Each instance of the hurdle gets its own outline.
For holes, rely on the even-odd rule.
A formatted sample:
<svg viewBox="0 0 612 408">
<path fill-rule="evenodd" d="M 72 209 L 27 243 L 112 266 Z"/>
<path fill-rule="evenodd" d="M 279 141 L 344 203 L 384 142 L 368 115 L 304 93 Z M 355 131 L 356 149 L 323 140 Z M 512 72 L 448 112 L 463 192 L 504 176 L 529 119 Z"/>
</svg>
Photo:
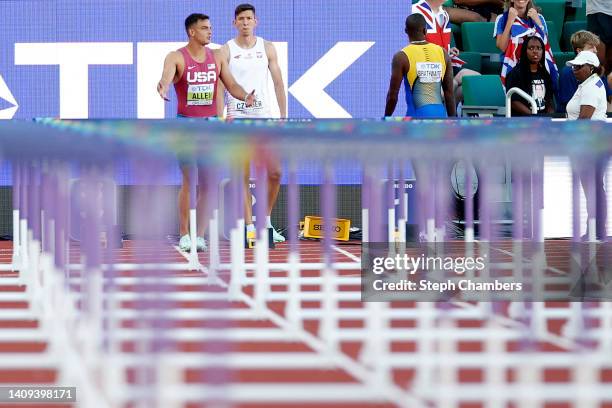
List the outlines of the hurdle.
<svg viewBox="0 0 612 408">
<path fill-rule="evenodd" d="M 563 264 L 545 239 L 542 229 L 544 156 L 565 155 L 582 164 L 612 153 L 608 124 L 555 122 L 545 120 L 379 121 L 106 121 L 42 121 L 35 123 L 14 122 L 0 125 L 2 152 L 14 163 L 14 219 L 19 218 L 19 248 L 13 247 L 13 267 L 19 271 L 18 282 L 26 284 L 31 315 L 40 318 L 41 329 L 27 333 L 0 332 L 3 339 L 43 336 L 51 345 L 42 364 L 60 369 L 59 383 L 79 387 L 79 407 L 214 405 L 233 406 L 250 403 L 293 405 L 304 403 L 360 406 L 443 407 L 474 403 L 489 407 L 515 406 L 538 407 L 557 402 L 579 407 L 599 407 L 612 401 L 609 389 L 612 311 L 608 298 L 571 298 L 566 290 L 547 287 L 564 283 L 609 254 L 605 242 L 596 242 L 592 216 L 587 244 L 580 246 L 580 177 L 575 170 L 570 196 L 574 204 L 572 239 L 561 244 L 563 254 L 576 257 L 576 262 Z M 417 193 L 417 224 L 427 250 L 440 254 L 488 253 L 492 260 L 485 272 L 494 277 L 501 270 L 513 272 L 498 279 L 532 281 L 534 294 L 519 299 L 491 297 L 483 299 L 426 298 L 406 293 L 384 302 L 364 301 L 362 250 L 338 245 L 328 235 L 320 242 L 299 242 L 297 231 L 300 210 L 297 165 L 312 156 L 320 160 L 323 179 L 320 198 L 324 226 L 336 215 L 334 181 L 335 162 L 341 158 L 339 151 L 362 164 L 363 245 L 383 243 L 406 248 L 406 206 L 405 191 L 406 165 L 413 162 L 421 189 Z M 220 240 L 218 194 L 211 188 L 206 214 L 192 213 L 192 233 L 201 219 L 209 223 L 209 252 L 182 254 L 160 237 L 175 215 L 157 182 L 176 159 L 203 160 L 204 176 L 213 186 L 229 176 L 232 194 L 227 206 L 233 220 L 229 242 Z M 264 205 L 258 206 L 256 248 L 244 249 L 242 169 L 238 156 L 257 161 L 273 154 L 287 162 L 289 236 L 285 249 L 268 249 Z M 100 244 L 100 230 L 114 231 L 106 209 L 114 203 L 96 193 L 101 179 L 113 176 L 112 166 L 117 158 L 133 162 L 142 200 L 130 202 L 129 217 L 138 236 L 123 252 Z M 454 240 L 448 227 L 450 200 L 447 175 L 454 160 L 464 160 L 479 167 L 478 204 L 472 193 L 472 173 L 466 171 L 465 232 Z M 494 205 L 502 193 L 487 170 L 506 160 L 511 162 L 514 223 L 507 235 L 496 222 L 499 210 Z M 87 194 L 81 204 L 83 240 L 77 245 L 69 240 L 69 180 L 76 166 Z M 293 372 L 295 381 L 240 381 L 248 373 Z M 249 352 L 252 343 L 271 343 L 285 350 L 293 343 L 306 346 L 301 350 Z M 595 194 L 595 172 L 586 179 L 590 215 L 603 200 Z M 34 356 L 9 363 L 34 367 L 39 363 Z M 393 182 L 398 181 L 399 210 L 395 213 Z M 258 180 L 266 180 L 265 167 L 256 165 Z M 201 326 L 172 326 L 179 321 L 201 322 Z M 258 190 L 258 204 L 267 201 L 264 188 Z M 347 352 L 349 344 L 360 346 Z"/>
</svg>

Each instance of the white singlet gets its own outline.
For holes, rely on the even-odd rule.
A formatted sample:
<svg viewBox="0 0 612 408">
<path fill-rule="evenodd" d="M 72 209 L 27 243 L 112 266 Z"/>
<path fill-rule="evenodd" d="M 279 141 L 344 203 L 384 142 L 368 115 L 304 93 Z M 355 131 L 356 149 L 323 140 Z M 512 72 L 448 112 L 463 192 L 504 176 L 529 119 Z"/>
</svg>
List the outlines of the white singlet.
<svg viewBox="0 0 612 408">
<path fill-rule="evenodd" d="M 233 97 L 226 91 L 227 118 L 270 118 L 270 99 L 268 96 L 268 81 L 269 71 L 268 60 L 263 39 L 256 36 L 256 43 L 252 48 L 246 49 L 239 47 L 233 39 L 227 42 L 229 50 L 229 67 L 232 74 L 236 80 L 243 88 L 248 93 L 255 89 L 256 100 L 253 107 L 246 108 L 244 102 Z"/>
</svg>

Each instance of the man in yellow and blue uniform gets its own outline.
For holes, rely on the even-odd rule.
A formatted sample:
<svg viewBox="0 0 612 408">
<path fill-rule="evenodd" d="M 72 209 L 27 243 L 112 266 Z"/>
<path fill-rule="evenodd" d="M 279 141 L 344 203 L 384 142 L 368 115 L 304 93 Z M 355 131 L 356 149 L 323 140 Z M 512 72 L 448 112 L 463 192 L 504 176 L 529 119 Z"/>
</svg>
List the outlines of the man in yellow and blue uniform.
<svg viewBox="0 0 612 408">
<path fill-rule="evenodd" d="M 405 86 L 407 107 L 406 116 L 425 118 L 441 118 L 449 116 L 456 116 L 456 110 L 453 89 L 453 72 L 448 54 L 440 46 L 425 41 L 426 29 L 426 22 L 422 15 L 412 14 L 406 20 L 405 31 L 409 38 L 409 45 L 394 55 L 392 66 L 392 74 L 386 101 L 385 116 L 391 116 L 395 109 L 402 80 Z"/>
</svg>

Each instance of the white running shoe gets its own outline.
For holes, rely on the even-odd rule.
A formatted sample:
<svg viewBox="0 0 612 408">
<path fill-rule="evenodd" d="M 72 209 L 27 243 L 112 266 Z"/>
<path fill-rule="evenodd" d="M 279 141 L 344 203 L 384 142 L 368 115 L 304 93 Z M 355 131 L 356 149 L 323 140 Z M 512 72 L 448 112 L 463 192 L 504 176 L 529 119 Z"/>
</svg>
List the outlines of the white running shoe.
<svg viewBox="0 0 612 408">
<path fill-rule="evenodd" d="M 273 235 L 273 241 L 276 243 L 280 243 L 285 242 L 285 237 L 279 233 L 272 227 Z"/>
<path fill-rule="evenodd" d="M 191 249 L 191 242 L 190 237 L 188 234 L 182 236 L 179 241 L 179 249 L 182 251 L 190 251 Z"/>
<path fill-rule="evenodd" d="M 207 249 L 207 244 L 206 240 L 202 237 L 197 237 L 196 241 L 196 245 L 197 251 L 206 251 Z"/>
</svg>

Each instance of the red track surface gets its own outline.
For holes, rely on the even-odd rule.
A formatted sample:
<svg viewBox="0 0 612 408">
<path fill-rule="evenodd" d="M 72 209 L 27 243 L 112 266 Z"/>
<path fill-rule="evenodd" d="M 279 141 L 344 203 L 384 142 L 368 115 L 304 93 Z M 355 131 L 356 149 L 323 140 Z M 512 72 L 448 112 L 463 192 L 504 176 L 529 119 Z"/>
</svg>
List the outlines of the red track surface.
<svg viewBox="0 0 612 408">
<path fill-rule="evenodd" d="M 315 312 L 304 318 L 300 327 L 285 337 L 270 336 L 256 337 L 223 335 L 233 330 L 283 332 L 287 328 L 277 323 L 287 321 L 286 310 L 287 303 L 284 299 L 265 302 L 265 314 L 255 312 L 252 300 L 253 285 L 243 287 L 245 301 L 231 301 L 224 298 L 179 300 L 163 299 L 167 294 L 223 294 L 227 289 L 202 282 L 174 282 L 161 285 L 136 281 L 117 283 L 119 293 L 157 293 L 158 298 L 121 300 L 120 309 L 144 312 L 164 311 L 163 315 L 151 317 L 137 316 L 121 318 L 120 327 L 124 329 L 138 329 L 155 334 L 151 340 L 121 340 L 121 350 L 129 355 L 159 355 L 165 353 L 193 353 L 194 362 L 180 373 L 182 383 L 218 386 L 245 385 L 279 386 L 284 385 L 361 385 L 361 380 L 345 369 L 345 365 L 330 360 L 318 368 L 315 363 L 293 368 L 280 364 L 276 367 L 241 367 L 240 363 L 221 365 L 197 364 L 202 355 L 227 357 L 228 361 L 235 355 L 246 356 L 264 353 L 280 360 L 299 356 L 325 362 L 326 354 L 314 349 L 311 341 L 304 341 L 295 333 L 320 341 L 324 307 L 322 300 L 301 300 L 301 309 Z M 480 400 L 459 400 L 455 406 L 462 408 L 484 407 L 489 384 L 487 378 L 487 335 L 490 331 L 488 316 L 480 317 L 476 314 L 461 318 L 453 318 L 452 329 L 456 335 L 455 352 L 473 356 L 472 363 L 456 369 L 455 381 L 458 387 L 464 385 L 481 386 L 483 396 Z M 21 353 L 45 353 L 48 343 L 42 338 L 25 341 L 0 341 L 0 384 L 57 385 L 59 368 L 24 369 L 17 366 L 5 369 L 1 356 L 15 356 Z M 521 339 L 505 342 L 506 353 L 528 361 L 530 356 L 552 353 L 561 357 L 575 353 L 571 348 L 563 347 L 563 327 L 568 321 L 553 314 L 546 322 L 547 335 L 527 347 Z M 116 262 L 182 262 L 186 259 L 170 245 L 147 242 L 126 242 L 124 248 L 113 253 Z M 294 401 L 279 402 L 279 398 L 271 398 L 269 402 L 238 402 L 226 406 L 246 408 L 273 407 L 393 407 L 398 405 L 384 399 L 355 401 L 347 394 L 347 401 L 320 401 L 313 403 Z M 0 271 L 0 312 L 28 311 L 28 301 L 3 299 L 3 295 L 24 293 L 25 287 L 13 284 L 4 284 L 1 278 L 16 278 L 18 273 Z M 572 364 L 543 368 L 540 385 L 544 390 L 549 384 L 576 387 Z M 123 381 L 135 386 L 155 387 L 155 376 L 150 371 L 151 365 L 145 364 L 126 368 Z M 408 395 L 418 392 L 415 381 L 418 368 L 392 368 L 391 379 L 397 388 Z M 337 353 L 361 366 L 360 357 L 367 338 L 339 339 Z M 185 278 L 202 277 L 202 271 L 124 271 L 117 273 L 121 277 L 168 277 Z M 417 340 L 400 338 L 390 341 L 390 354 L 423 356 Z M 598 408 L 612 408 L 612 355 L 609 365 L 600 369 L 598 387 L 608 390 L 609 399 L 600 401 Z M 38 319 L 12 319 L 0 317 L 0 331 L 37 329 Z M 562 266 L 567 253 L 567 241 L 551 241 L 546 244 L 551 265 Z M 321 244 L 317 242 L 300 242 L 300 252 L 303 262 L 320 262 L 322 258 Z M 202 339 L 159 340 L 166 334 L 172 334 L 181 329 L 207 329 L 209 335 Z M 365 329 L 367 323 L 363 317 L 339 317 L 337 331 Z M 390 320 L 391 330 L 419 328 L 420 320 L 408 313 L 405 318 L 397 316 Z M 270 263 L 287 262 L 289 245 L 283 244 L 270 251 Z M 504 369 L 505 381 L 509 386 L 517 382 L 521 364 L 515 364 Z M 339 300 L 336 306 L 339 310 L 363 310 L 366 306 L 358 300 Z M 551 394 L 551 401 L 539 405 L 546 408 L 579 407 L 570 401 L 559 401 Z M 11 263 L 11 243 L 0 243 L 0 263 Z M 393 302 L 390 309 L 413 310 L 418 306 L 413 302 Z M 301 284 L 301 292 L 323 292 L 322 284 Z M 181 311 L 212 312 L 203 317 L 177 317 L 176 313 Z M 568 303 L 546 303 L 547 310 L 564 309 L 570 307 Z M 472 305 L 446 305 L 448 313 L 469 309 Z M 346 245 L 341 248 L 356 256 L 360 255 L 360 245 Z M 334 262 L 352 262 L 351 257 L 334 251 Z M 343 292 L 359 292 L 360 286 L 349 284 L 337 288 Z M 282 293 L 289 291 L 286 284 L 278 284 L 271 287 L 271 292 Z M 322 276 L 322 271 L 301 271 L 301 278 Z M 213 407 L 215 404 L 193 401 L 184 407 Z M 229 262 L 229 248 L 223 245 L 221 262 Z M 19 404 L 14 407 L 62 407 L 67 405 L 31 405 Z M 342 276 L 358 276 L 359 270 L 338 271 Z M 71 253 L 71 262 L 78 262 L 80 256 L 76 246 Z M 462 338 L 461 333 L 475 329 L 481 333 Z M 500 317 L 508 318 L 506 303 L 498 312 Z M 200 254 L 201 264 L 208 265 L 208 253 Z M 288 276 L 286 271 L 270 272 L 272 277 Z M 229 272 L 220 272 L 219 276 L 226 283 L 229 279 Z M 253 262 L 253 250 L 247 250 L 247 262 Z M 522 404 L 509 401 L 505 406 L 519 408 Z M 432 340 L 434 354 L 440 339 Z M 602 322 L 594 320 L 593 327 L 599 327 Z M 78 290 L 78 285 L 73 282 L 72 290 Z M 79 277 L 79 272 L 72 272 L 73 277 Z M 589 358 L 588 350 L 583 357 Z"/>
</svg>

